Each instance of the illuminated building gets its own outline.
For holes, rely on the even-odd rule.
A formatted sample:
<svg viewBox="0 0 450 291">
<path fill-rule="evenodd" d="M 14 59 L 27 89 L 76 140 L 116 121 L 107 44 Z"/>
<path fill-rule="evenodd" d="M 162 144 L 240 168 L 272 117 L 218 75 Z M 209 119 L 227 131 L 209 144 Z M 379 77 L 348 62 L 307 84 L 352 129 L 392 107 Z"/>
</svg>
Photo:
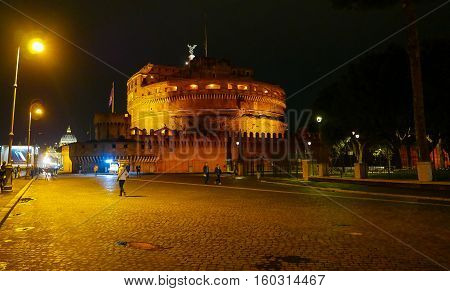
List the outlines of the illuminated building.
<svg viewBox="0 0 450 291">
<path fill-rule="evenodd" d="M 252 170 L 260 163 L 270 164 L 269 160 L 273 155 L 273 145 L 284 141 L 285 126 L 284 115 L 286 107 L 284 90 L 278 86 L 253 80 L 253 70 L 234 67 L 227 61 L 208 58 L 196 58 L 189 61 L 186 66 L 177 67 L 148 64 L 130 78 L 127 83 L 127 113 L 95 114 L 93 127 L 95 131 L 94 139 L 87 142 L 70 144 L 70 157 L 74 165 L 72 170 L 91 172 L 94 165 L 98 165 L 101 172 L 114 171 L 117 162 L 129 163 L 133 171 L 138 164 L 143 172 L 165 172 L 170 173 L 201 172 L 205 162 L 209 163 L 212 171 L 217 163 L 225 170 L 232 170 L 243 157 L 252 161 Z"/>
<path fill-rule="evenodd" d="M 77 139 L 72 133 L 70 126 L 68 126 L 66 133 L 66 134 L 61 137 L 59 144 L 60 147 L 66 145 L 77 142 Z"/>
<path fill-rule="evenodd" d="M 208 58 L 193 59 L 187 66 L 177 67 L 163 66 L 148 64 L 130 78 L 127 83 L 127 105 L 128 111 L 131 115 L 131 126 L 148 132 L 166 127 L 175 130 L 185 131 L 199 126 L 221 131 L 256 133 L 263 134 L 284 133 L 286 126 L 284 119 L 284 114 L 286 107 L 284 90 L 277 86 L 253 80 L 253 70 L 234 67 L 227 61 Z"/>
</svg>

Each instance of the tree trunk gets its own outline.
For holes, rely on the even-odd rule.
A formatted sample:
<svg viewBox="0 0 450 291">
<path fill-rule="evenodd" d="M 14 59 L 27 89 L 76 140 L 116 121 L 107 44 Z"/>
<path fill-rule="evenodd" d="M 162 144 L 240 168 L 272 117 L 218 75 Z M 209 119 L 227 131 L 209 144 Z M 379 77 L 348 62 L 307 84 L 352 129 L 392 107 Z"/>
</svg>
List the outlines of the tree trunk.
<svg viewBox="0 0 450 291">
<path fill-rule="evenodd" d="M 423 89 L 421 65 L 420 45 L 417 27 L 415 23 L 408 28 L 408 52 L 410 63 L 413 97 L 414 118 L 415 124 L 416 141 L 418 149 L 418 156 L 419 162 L 429 162 L 430 160 L 426 135 L 426 130 Z M 414 6 L 411 0 L 402 0 L 403 7 L 405 12 L 408 23 L 412 23 L 417 20 Z"/>
<path fill-rule="evenodd" d="M 364 163 L 364 159 L 366 143 L 362 143 L 358 142 L 359 151 L 359 155 L 358 162 L 360 163 Z"/>
</svg>

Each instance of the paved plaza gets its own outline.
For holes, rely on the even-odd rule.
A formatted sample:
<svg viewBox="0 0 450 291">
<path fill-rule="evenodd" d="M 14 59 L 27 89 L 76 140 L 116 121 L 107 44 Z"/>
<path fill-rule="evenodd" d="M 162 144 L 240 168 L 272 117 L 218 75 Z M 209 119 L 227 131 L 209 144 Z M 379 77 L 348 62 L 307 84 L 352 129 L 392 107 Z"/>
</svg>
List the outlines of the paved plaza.
<svg viewBox="0 0 450 291">
<path fill-rule="evenodd" d="M 67 175 L 58 177 L 49 181 L 39 179 L 32 184 L 0 229 L 0 268 L 6 270 L 442 270 L 450 268 L 450 201 L 415 197 L 413 191 L 410 196 L 342 193 L 283 183 L 258 182 L 251 178 L 236 180 L 225 178 L 222 186 L 204 185 L 201 176 L 176 175 L 152 176 L 126 181 L 127 198 L 118 197 L 118 187 L 114 176 Z"/>
</svg>

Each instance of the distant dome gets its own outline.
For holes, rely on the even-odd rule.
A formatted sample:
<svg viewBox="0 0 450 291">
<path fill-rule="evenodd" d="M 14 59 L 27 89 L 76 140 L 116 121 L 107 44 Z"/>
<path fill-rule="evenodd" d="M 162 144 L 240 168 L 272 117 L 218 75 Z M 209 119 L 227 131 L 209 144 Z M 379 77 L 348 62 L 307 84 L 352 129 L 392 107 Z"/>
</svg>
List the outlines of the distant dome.
<svg viewBox="0 0 450 291">
<path fill-rule="evenodd" d="M 70 144 L 75 143 L 77 142 L 77 138 L 71 133 L 71 130 L 70 125 L 67 129 L 66 134 L 61 137 L 59 144 L 60 147 L 66 145 Z"/>
</svg>

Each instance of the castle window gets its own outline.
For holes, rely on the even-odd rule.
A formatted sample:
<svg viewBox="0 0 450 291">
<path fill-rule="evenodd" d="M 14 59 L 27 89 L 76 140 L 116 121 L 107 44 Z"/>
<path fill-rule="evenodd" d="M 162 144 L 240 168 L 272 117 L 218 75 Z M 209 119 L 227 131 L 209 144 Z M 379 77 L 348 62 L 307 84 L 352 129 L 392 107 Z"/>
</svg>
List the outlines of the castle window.
<svg viewBox="0 0 450 291">
<path fill-rule="evenodd" d="M 126 144 L 124 144 L 124 148 L 128 148 L 128 145 Z"/>
<path fill-rule="evenodd" d="M 97 144 L 94 144 L 94 148 L 96 149 L 97 148 Z"/>
<path fill-rule="evenodd" d="M 228 83 L 227 86 L 227 88 L 231 90 L 232 88 L 233 90 L 233 88 L 232 84 Z"/>
<path fill-rule="evenodd" d="M 206 89 L 220 89 L 220 85 L 216 84 L 208 84 L 206 87 Z"/>
<path fill-rule="evenodd" d="M 268 94 L 269 91 L 266 89 L 264 89 L 264 94 Z"/>
<path fill-rule="evenodd" d="M 237 85 L 238 90 L 248 90 L 248 86 L 246 85 Z"/>
<path fill-rule="evenodd" d="M 172 92 L 177 91 L 177 86 L 168 86 L 170 87 L 166 87 L 165 90 L 167 92 Z"/>
<path fill-rule="evenodd" d="M 114 144 L 112 144 L 112 148 L 115 149 L 116 147 L 116 145 Z"/>
<path fill-rule="evenodd" d="M 189 89 L 192 90 L 197 90 L 198 89 L 198 85 L 194 84 L 190 84 L 192 85 L 189 85 Z"/>
</svg>

